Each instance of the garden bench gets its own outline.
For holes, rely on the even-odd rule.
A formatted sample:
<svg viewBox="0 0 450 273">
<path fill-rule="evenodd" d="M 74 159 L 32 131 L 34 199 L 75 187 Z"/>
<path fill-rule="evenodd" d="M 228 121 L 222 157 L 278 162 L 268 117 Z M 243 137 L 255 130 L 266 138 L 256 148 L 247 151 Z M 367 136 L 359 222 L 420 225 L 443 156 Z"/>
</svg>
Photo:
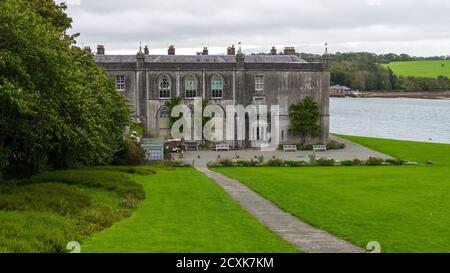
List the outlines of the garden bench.
<svg viewBox="0 0 450 273">
<path fill-rule="evenodd" d="M 223 150 L 230 151 L 230 145 L 228 144 L 216 144 L 215 149 L 217 151 Z"/>
<path fill-rule="evenodd" d="M 295 145 L 283 145 L 283 148 L 284 152 L 288 152 L 289 151 L 293 152 L 297 152 L 297 146 Z"/>
<path fill-rule="evenodd" d="M 326 152 L 327 150 L 327 149 L 326 145 L 313 145 L 313 148 L 314 152 L 318 152 L 321 151 Z"/>
</svg>

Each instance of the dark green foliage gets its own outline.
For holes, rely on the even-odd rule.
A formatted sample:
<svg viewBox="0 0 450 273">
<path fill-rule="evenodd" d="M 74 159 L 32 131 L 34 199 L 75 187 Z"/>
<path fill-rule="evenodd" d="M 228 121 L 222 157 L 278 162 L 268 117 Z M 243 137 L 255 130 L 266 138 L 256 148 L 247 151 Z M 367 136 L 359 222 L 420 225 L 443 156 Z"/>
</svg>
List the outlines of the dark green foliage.
<svg viewBox="0 0 450 273">
<path fill-rule="evenodd" d="M 407 161 L 400 159 L 388 159 L 384 161 L 389 164 L 398 166 L 403 165 L 406 163 L 407 163 Z"/>
<path fill-rule="evenodd" d="M 124 129 L 130 123 L 130 108 L 123 96 L 115 91 L 113 80 L 106 75 L 105 71 L 96 65 L 91 55 L 74 46 L 74 37 L 64 33 L 72 21 L 64 14 L 64 8 L 56 5 L 52 0 L 5 0 L 0 2 L 0 125 L 2 129 L 0 136 L 0 171 L 27 176 L 36 173 L 49 167 L 60 169 L 76 166 L 86 166 L 110 163 L 122 138 Z"/>
<path fill-rule="evenodd" d="M 75 188 L 70 186 L 52 183 L 52 184 L 29 185 L 18 187 L 6 187 L 0 188 L 0 210 L 12 211 L 13 210 L 50 212 L 62 215 L 72 214 L 77 212 L 81 209 L 90 205 L 90 198 Z"/>
<path fill-rule="evenodd" d="M 300 167 L 307 166 L 308 164 L 307 162 L 303 161 L 290 161 L 286 160 L 285 162 L 284 160 L 284 166 L 289 167 Z"/>
<path fill-rule="evenodd" d="M 345 160 L 340 162 L 342 166 L 355 166 L 355 162 L 351 160 Z"/>
<path fill-rule="evenodd" d="M 256 167 L 258 164 L 258 162 L 254 160 L 246 161 L 247 160 L 242 160 L 237 162 L 237 166 L 248 167 Z"/>
<path fill-rule="evenodd" d="M 371 166 L 377 166 L 384 165 L 382 164 L 386 161 L 384 159 L 380 158 L 370 157 L 366 162 L 365 164 Z"/>
<path fill-rule="evenodd" d="M 316 164 L 319 166 L 334 166 L 336 165 L 336 161 L 333 159 L 332 159 L 321 158 L 316 160 Z"/>
<path fill-rule="evenodd" d="M 67 252 L 66 247 L 68 242 L 80 239 L 76 231 L 75 226 L 72 221 L 69 221 L 61 216 L 54 215 L 46 213 L 30 212 L 12 212 L 0 211 L 0 252 L 33 253 L 60 253 Z"/>
<path fill-rule="evenodd" d="M 53 182 L 61 183 L 71 185 L 79 185 L 92 188 L 103 188 L 115 192 L 124 197 L 131 194 L 136 198 L 140 200 L 145 199 L 145 194 L 141 185 L 133 181 L 129 175 L 124 173 L 115 172 L 98 170 L 94 172 L 87 170 L 73 170 L 69 171 L 59 171 L 43 173 L 32 177 L 21 183 L 24 184 L 33 184 Z"/>
<path fill-rule="evenodd" d="M 131 174 L 144 175 L 151 175 L 156 174 L 156 172 L 153 167 L 146 165 L 142 165 L 144 166 L 102 166 L 86 168 L 86 170 L 90 170 L 92 171 L 96 170 L 107 171 L 119 172 Z"/>
<path fill-rule="evenodd" d="M 232 160 L 227 159 L 223 159 L 218 162 L 224 167 L 232 167 L 234 164 Z"/>
<path fill-rule="evenodd" d="M 267 166 L 274 167 L 280 167 L 284 165 L 284 161 L 282 159 L 275 158 L 268 160 L 266 163 Z"/>
<path fill-rule="evenodd" d="M 338 150 L 343 149 L 347 146 L 343 143 L 340 143 L 336 141 L 333 140 L 328 143 L 327 143 L 326 147 L 327 145 L 327 150 Z"/>
<path fill-rule="evenodd" d="M 123 140 L 118 152 L 115 154 L 114 158 L 113 165 L 140 165 L 144 164 L 145 158 L 145 153 L 141 146 L 133 141 L 129 140 Z"/>
<path fill-rule="evenodd" d="M 312 98 L 308 96 L 297 104 L 294 104 L 289 107 L 290 124 L 289 133 L 295 136 L 300 136 L 304 140 L 306 136 L 317 136 L 321 133 L 321 128 L 319 124 L 320 113 L 319 110 L 319 106 Z"/>
</svg>

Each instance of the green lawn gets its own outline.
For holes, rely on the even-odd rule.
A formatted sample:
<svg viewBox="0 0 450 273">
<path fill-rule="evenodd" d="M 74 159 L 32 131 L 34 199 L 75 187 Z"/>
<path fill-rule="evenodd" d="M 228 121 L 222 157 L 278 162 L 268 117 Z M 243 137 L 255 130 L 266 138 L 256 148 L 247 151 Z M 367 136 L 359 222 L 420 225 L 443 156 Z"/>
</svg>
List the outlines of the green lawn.
<svg viewBox="0 0 450 273">
<path fill-rule="evenodd" d="M 419 61 L 397 62 L 393 62 L 386 64 L 382 66 L 389 67 L 393 70 L 396 75 L 403 76 L 426 77 L 436 78 L 440 75 L 450 77 L 450 60 L 438 60 L 434 61 Z"/>
<path fill-rule="evenodd" d="M 394 156 L 422 163 L 429 159 L 435 161 L 437 165 L 429 166 L 423 164 L 416 166 L 343 167 L 305 168 L 219 168 L 215 170 L 244 183 L 275 203 L 283 209 L 316 226 L 363 247 L 370 241 L 380 241 L 383 252 L 450 252 L 450 145 L 433 144 L 354 137 L 347 137 L 352 140 Z"/>
<path fill-rule="evenodd" d="M 199 172 L 191 168 L 179 168 L 175 170 L 158 171 L 157 175 L 136 177 L 136 181 L 143 185 L 146 193 L 146 199 L 141 202 L 139 207 L 132 217 L 114 225 L 109 229 L 95 235 L 82 244 L 82 252 L 196 252 L 206 253 L 229 252 L 297 252 L 295 248 L 270 231 L 246 212 L 225 193 L 219 186 Z"/>
</svg>

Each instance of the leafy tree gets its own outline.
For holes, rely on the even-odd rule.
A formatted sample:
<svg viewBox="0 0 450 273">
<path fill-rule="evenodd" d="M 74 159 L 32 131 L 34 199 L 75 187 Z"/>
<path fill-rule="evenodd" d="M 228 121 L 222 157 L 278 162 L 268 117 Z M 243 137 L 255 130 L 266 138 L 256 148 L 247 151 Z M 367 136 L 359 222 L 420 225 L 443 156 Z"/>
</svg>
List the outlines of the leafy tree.
<svg viewBox="0 0 450 273">
<path fill-rule="evenodd" d="M 312 98 L 308 96 L 304 99 L 296 104 L 294 104 L 289 107 L 290 124 L 289 133 L 292 135 L 301 137 L 304 145 L 307 136 L 313 136 L 311 137 L 319 136 L 321 132 L 321 128 L 319 124 L 320 114 L 320 110 L 318 103 L 314 102 Z"/>
<path fill-rule="evenodd" d="M 71 19 L 64 14 L 64 6 L 57 5 L 51 0 L 2 0 L 0 4 L 0 122 L 1 129 L 0 142 L 0 167 L 9 173 L 30 175 L 48 168 L 66 168 L 74 166 L 84 166 L 110 163 L 122 140 L 124 128 L 130 123 L 130 108 L 123 96 L 115 91 L 114 82 L 94 61 L 91 55 L 74 46 L 74 36 L 66 35 L 66 30 L 70 27 Z"/>
</svg>

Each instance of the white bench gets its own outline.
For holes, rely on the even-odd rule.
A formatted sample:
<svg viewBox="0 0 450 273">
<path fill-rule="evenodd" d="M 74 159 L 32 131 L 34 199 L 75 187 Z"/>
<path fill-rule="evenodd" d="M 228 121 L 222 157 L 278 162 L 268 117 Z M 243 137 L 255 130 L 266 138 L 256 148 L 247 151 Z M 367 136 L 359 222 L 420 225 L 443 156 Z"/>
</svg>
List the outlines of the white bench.
<svg viewBox="0 0 450 273">
<path fill-rule="evenodd" d="M 215 149 L 217 151 L 221 151 L 219 150 L 225 151 L 223 150 L 230 151 L 230 145 L 228 144 L 216 144 Z"/>
<path fill-rule="evenodd" d="M 297 152 L 297 146 L 295 145 L 283 145 L 283 148 L 284 152 L 288 152 L 289 151 L 293 152 Z"/>
<path fill-rule="evenodd" d="M 313 145 L 313 148 L 314 152 L 318 152 L 321 151 L 325 152 L 327 151 L 327 147 L 324 145 Z"/>
</svg>

